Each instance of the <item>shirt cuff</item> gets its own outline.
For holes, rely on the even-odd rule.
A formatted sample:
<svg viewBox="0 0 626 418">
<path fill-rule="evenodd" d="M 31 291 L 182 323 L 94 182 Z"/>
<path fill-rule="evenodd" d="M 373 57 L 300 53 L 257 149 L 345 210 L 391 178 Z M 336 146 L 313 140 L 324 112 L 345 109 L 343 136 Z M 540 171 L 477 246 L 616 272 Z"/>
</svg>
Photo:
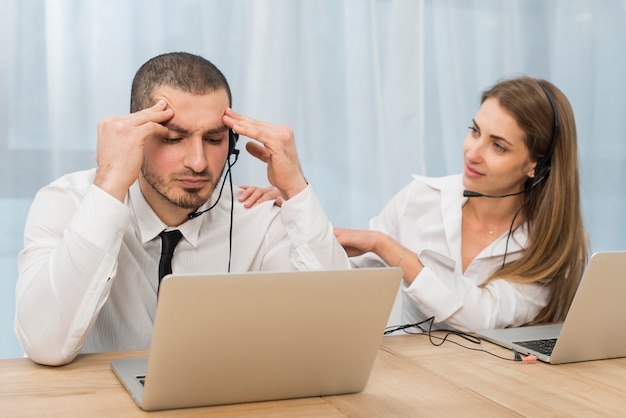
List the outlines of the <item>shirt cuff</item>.
<svg viewBox="0 0 626 418">
<path fill-rule="evenodd" d="M 95 185 L 91 185 L 72 220 L 68 226 L 69 229 L 97 247 L 108 252 L 112 248 L 118 248 L 127 229 L 130 221 L 130 209 L 123 203 L 119 201 Z"/>
<path fill-rule="evenodd" d="M 330 227 L 328 218 L 310 184 L 299 193 L 288 200 L 283 202 L 281 209 L 281 219 L 292 242 L 296 246 L 303 244 L 318 236 L 327 232 Z"/>
<path fill-rule="evenodd" d="M 424 267 L 412 283 L 405 288 L 405 292 L 415 305 L 423 314 L 435 316 L 435 322 L 441 322 L 447 319 L 463 306 L 463 301 L 459 298 L 442 278 L 454 279 L 454 275 L 455 261 L 445 255 L 429 250 L 424 250 L 418 255 L 424 266 Z"/>
</svg>

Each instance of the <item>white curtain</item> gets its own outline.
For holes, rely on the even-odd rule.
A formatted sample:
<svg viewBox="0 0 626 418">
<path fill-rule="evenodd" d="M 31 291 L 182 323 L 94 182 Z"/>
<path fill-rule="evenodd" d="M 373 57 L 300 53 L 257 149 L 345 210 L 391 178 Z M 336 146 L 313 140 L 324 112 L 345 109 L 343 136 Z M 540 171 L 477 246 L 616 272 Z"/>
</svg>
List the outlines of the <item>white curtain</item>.
<svg viewBox="0 0 626 418">
<path fill-rule="evenodd" d="M 578 126 L 585 219 L 594 251 L 626 249 L 626 136 L 626 2 L 622 0 L 301 0 L 0 0 L 0 226 L 4 234 L 0 247 L 0 358 L 22 355 L 12 331 L 17 254 L 22 245 L 22 231 L 30 202 L 38 189 L 64 173 L 94 166 L 97 121 L 103 117 L 128 113 L 130 83 L 136 69 L 151 56 L 170 51 L 186 51 L 203 55 L 222 69 L 232 86 L 235 110 L 255 118 L 293 126 L 303 168 L 336 226 L 365 228 L 368 221 L 398 189 L 410 181 L 410 174 L 445 175 L 462 170 L 461 145 L 483 89 L 505 76 L 523 74 L 550 79 L 569 96 L 575 111 Z M 267 185 L 265 167 L 244 153 L 233 170 L 236 184 Z"/>
</svg>

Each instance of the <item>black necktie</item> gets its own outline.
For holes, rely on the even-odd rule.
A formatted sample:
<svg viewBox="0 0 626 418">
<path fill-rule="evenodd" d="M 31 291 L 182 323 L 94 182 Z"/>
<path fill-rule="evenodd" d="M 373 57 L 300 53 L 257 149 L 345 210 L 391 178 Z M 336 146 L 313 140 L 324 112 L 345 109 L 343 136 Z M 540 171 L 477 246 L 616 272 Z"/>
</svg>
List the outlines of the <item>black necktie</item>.
<svg viewBox="0 0 626 418">
<path fill-rule="evenodd" d="M 164 231 L 159 234 L 162 240 L 162 244 L 161 257 L 159 263 L 159 286 L 162 279 L 165 275 L 172 273 L 172 269 L 171 264 L 173 253 L 176 246 L 182 237 L 182 233 L 178 230 L 172 230 L 170 231 Z"/>
</svg>

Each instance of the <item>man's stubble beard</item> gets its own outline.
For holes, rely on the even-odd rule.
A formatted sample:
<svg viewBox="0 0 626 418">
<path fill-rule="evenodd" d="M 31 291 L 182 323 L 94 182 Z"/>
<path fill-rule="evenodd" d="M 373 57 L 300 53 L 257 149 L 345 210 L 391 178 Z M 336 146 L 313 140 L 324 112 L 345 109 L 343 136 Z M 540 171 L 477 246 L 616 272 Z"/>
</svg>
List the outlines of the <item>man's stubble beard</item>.
<svg viewBox="0 0 626 418">
<path fill-rule="evenodd" d="M 197 209 L 209 200 L 216 188 L 219 180 L 224 172 L 225 166 L 223 167 L 219 177 L 215 180 L 208 172 L 197 173 L 190 171 L 183 173 L 176 173 L 172 176 L 185 176 L 190 177 L 194 176 L 207 178 L 211 184 L 210 192 L 206 196 L 200 195 L 201 191 L 194 189 L 182 189 L 182 195 L 176 196 L 174 192 L 178 189 L 173 186 L 174 180 L 171 178 L 168 180 L 154 173 L 147 169 L 145 163 L 141 167 L 141 172 L 147 184 L 165 201 L 177 207 L 184 209 L 193 211 Z"/>
</svg>

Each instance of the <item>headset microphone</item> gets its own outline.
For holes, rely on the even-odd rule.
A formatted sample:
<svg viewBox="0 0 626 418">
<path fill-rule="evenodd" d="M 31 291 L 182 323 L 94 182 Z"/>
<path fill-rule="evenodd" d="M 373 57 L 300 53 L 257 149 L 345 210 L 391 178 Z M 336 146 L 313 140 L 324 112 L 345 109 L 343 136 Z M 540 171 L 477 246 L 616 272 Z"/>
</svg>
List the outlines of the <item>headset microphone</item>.
<svg viewBox="0 0 626 418">
<path fill-rule="evenodd" d="M 236 163 L 239 151 L 235 150 L 231 155 L 235 155 L 235 160 L 232 164 L 228 159 L 227 163 L 228 165 L 228 169 L 226 173 L 223 178 L 222 184 L 220 188 L 219 194 L 215 203 L 208 208 L 204 210 L 191 213 L 187 215 L 189 221 L 209 211 L 215 207 L 219 203 L 226 181 L 227 177 L 230 178 L 231 167 Z M 231 180 L 231 187 L 232 185 L 232 178 Z"/>
<path fill-rule="evenodd" d="M 545 175 L 534 181 L 530 186 L 525 188 L 519 192 L 501 195 L 488 195 L 473 191 L 469 190 L 463 190 L 463 197 L 475 197 L 498 198 L 503 198 L 520 195 L 532 189 L 543 180 L 545 179 Z"/>
<path fill-rule="evenodd" d="M 480 193 L 468 190 L 464 190 L 463 192 L 463 196 L 466 197 L 483 197 L 484 195 Z"/>
<path fill-rule="evenodd" d="M 208 208 L 204 210 L 191 213 L 190 212 L 187 216 L 189 221 L 203 214 L 204 213 L 209 211 L 215 207 L 219 201 L 221 197 L 223 189 L 225 184 L 226 178 L 226 176 L 224 176 L 218 197 L 215 203 Z"/>
<path fill-rule="evenodd" d="M 188 220 L 191 220 L 199 216 L 209 210 L 209 209 L 201 211 L 198 212 L 190 213 L 186 216 L 188 216 Z"/>
<path fill-rule="evenodd" d="M 509 194 L 501 195 L 488 195 L 473 191 L 468 190 L 464 190 L 463 192 L 463 196 L 466 197 L 476 197 L 497 198 L 502 198 L 519 195 L 524 193 L 528 190 L 532 188 L 537 183 L 535 183 L 530 187 L 525 189 L 519 192 Z"/>
</svg>

